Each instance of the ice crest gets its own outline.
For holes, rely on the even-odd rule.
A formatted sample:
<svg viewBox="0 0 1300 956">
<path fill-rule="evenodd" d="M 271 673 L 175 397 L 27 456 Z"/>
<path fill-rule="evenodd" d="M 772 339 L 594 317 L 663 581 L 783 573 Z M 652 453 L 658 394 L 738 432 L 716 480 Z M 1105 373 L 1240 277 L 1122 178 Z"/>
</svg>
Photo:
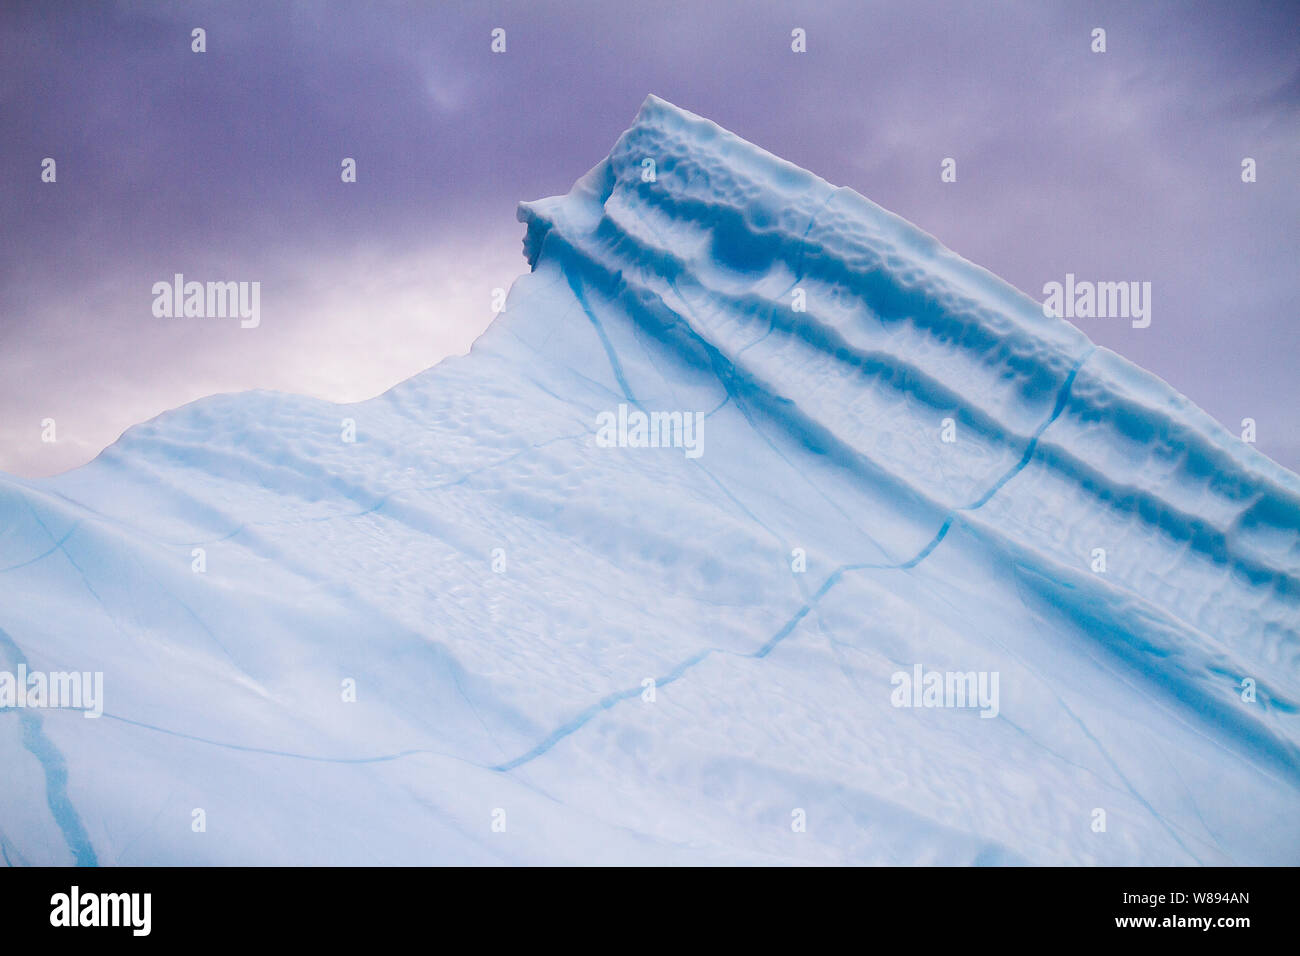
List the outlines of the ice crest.
<svg viewBox="0 0 1300 956">
<path fill-rule="evenodd" d="M 0 841 L 9 857 L 35 863 L 568 863 L 1293 863 L 1298 856 L 1300 480 L 1243 444 L 1163 382 L 1093 343 L 1067 321 L 852 190 L 834 186 L 653 95 L 609 153 L 565 195 L 519 205 L 530 270 L 474 349 L 357 406 L 263 392 L 209 397 L 134 428 L 90 465 L 51 480 L 0 479 L 0 670 L 104 672 L 102 720 L 48 710 L 0 718 L 11 774 Z M 187 821 L 200 800 L 222 836 L 194 840 Z M 1118 837 L 1098 837 L 1099 808 Z"/>
</svg>

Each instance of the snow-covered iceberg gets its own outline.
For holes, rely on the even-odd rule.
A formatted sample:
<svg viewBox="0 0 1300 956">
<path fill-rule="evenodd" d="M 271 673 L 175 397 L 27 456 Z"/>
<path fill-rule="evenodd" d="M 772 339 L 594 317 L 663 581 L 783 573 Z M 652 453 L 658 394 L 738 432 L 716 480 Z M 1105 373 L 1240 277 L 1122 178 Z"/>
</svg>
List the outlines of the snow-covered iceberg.
<svg viewBox="0 0 1300 956">
<path fill-rule="evenodd" d="M 12 704 L 0 712 L 0 850 L 8 863 L 992 863 L 1300 863 L 1300 481 L 1236 439 L 1180 395 L 898 217 L 653 96 L 609 154 L 568 195 L 520 205 L 530 272 L 512 286 L 505 309 L 473 348 L 365 403 L 343 406 L 269 391 L 212 396 L 133 428 L 90 465 L 49 480 L 0 479 L 0 671 L 103 673 L 102 714 Z"/>
</svg>

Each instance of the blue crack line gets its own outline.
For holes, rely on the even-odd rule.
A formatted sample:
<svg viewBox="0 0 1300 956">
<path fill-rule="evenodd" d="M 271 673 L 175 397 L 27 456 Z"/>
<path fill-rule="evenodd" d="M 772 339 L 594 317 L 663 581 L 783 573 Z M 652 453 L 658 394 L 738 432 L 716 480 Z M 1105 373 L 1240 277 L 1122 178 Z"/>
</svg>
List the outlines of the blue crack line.
<svg viewBox="0 0 1300 956">
<path fill-rule="evenodd" d="M 97 857 L 85 828 L 67 793 L 68 772 L 66 760 L 55 744 L 45 733 L 41 716 L 34 709 L 1 707 L 0 713 L 18 712 L 23 746 L 36 758 L 44 770 L 47 805 L 62 835 L 78 866 L 98 866 Z M 22 651 L 4 630 L 0 628 L 0 648 L 5 650 L 15 666 L 28 667 L 28 662 Z"/>
<path fill-rule="evenodd" d="M 745 654 L 714 647 L 707 649 L 680 663 L 664 677 L 655 679 L 656 688 L 671 683 L 714 654 L 760 660 L 765 658 L 783 641 L 791 635 L 802 621 L 847 572 L 865 570 L 910 570 L 926 559 L 946 537 L 960 512 L 978 510 L 1012 479 L 1026 468 L 1036 452 L 1039 440 L 1048 427 L 1058 419 L 1064 409 L 1078 372 L 1095 350 L 1095 346 L 1086 351 L 1076 360 L 1060 387 L 1051 413 L 1032 435 L 1020 460 L 998 479 L 988 491 L 971 504 L 951 509 L 934 535 L 912 558 L 896 563 L 867 563 L 842 565 L 833 571 L 814 594 L 771 638 L 755 651 Z M 621 702 L 640 695 L 644 688 L 638 686 L 609 694 L 559 727 L 530 750 L 511 760 L 490 768 L 499 772 L 509 772 L 547 753 L 561 741 L 579 730 L 593 719 Z"/>
</svg>

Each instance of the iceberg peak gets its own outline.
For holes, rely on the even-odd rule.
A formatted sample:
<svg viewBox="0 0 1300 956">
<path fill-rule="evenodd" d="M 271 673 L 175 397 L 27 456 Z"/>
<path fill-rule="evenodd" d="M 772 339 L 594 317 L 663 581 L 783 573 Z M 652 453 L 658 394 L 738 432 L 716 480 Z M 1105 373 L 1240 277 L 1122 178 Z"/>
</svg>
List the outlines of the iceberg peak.
<svg viewBox="0 0 1300 956">
<path fill-rule="evenodd" d="M 652 95 L 609 153 L 565 195 L 519 205 L 531 269 L 474 348 L 368 401 L 346 406 L 267 391 L 208 397 L 134 428 L 89 466 L 43 481 L 0 480 L 0 694 L 9 672 L 103 675 L 102 720 L 24 713 L 0 726 L 16 768 L 2 842 L 6 859 L 36 863 L 805 863 L 1284 864 L 1300 859 L 1300 485 L 1167 387 L 902 219 Z M 190 794 L 203 794 L 222 838 L 193 838 Z M 1099 806 L 1111 815 L 1114 840 L 1089 828 Z M 815 822 L 791 840 L 791 808 Z"/>
</svg>

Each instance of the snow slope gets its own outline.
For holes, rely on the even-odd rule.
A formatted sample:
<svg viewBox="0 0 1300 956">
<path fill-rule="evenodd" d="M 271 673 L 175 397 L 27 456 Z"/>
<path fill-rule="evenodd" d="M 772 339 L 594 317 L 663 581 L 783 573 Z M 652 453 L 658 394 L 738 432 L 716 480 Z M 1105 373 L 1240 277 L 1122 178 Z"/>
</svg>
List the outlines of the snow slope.
<svg viewBox="0 0 1300 956">
<path fill-rule="evenodd" d="M 104 671 L 104 717 L 53 709 L 0 711 L 0 849 L 8 863 L 977 863 L 1093 864 L 1300 863 L 1300 481 L 1231 436 L 1180 395 L 899 218 L 653 96 L 610 154 L 565 196 L 520 205 L 531 269 L 468 357 L 449 360 L 370 401 L 346 407 L 267 391 L 210 397 L 133 428 L 90 465 L 50 480 L 0 479 L 0 669 Z M 924 670 L 998 673 L 1001 700 L 992 720 L 973 709 L 894 707 L 892 674 Z M 597 415 L 629 409 L 704 413 L 702 452 L 598 445 Z"/>
</svg>

